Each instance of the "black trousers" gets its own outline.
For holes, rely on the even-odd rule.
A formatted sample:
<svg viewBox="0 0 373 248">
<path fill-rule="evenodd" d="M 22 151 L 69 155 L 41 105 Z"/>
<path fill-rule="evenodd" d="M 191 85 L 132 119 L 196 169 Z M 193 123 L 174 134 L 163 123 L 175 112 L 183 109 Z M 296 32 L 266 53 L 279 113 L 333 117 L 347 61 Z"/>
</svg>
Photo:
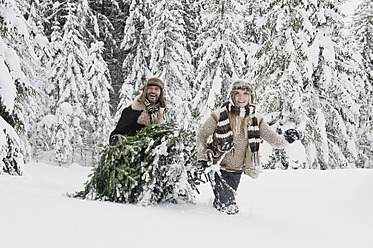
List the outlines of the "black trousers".
<svg viewBox="0 0 373 248">
<path fill-rule="evenodd" d="M 214 205 L 219 205 L 224 206 L 226 207 L 231 205 L 236 204 L 235 193 L 233 192 L 237 190 L 237 189 L 239 185 L 241 177 L 242 172 L 230 172 L 223 170 L 221 170 L 221 178 L 217 172 L 215 172 L 214 178 L 216 183 L 212 185 L 213 191 L 215 196 Z M 234 191 L 232 191 L 233 188 Z"/>
</svg>

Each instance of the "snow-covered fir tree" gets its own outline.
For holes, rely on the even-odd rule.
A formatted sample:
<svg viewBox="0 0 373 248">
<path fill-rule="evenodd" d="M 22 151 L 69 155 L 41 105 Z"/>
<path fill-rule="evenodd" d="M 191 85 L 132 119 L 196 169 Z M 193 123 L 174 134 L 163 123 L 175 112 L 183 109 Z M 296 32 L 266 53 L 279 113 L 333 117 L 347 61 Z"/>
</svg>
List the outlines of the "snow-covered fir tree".
<svg viewBox="0 0 373 248">
<path fill-rule="evenodd" d="M 52 73 L 49 77 L 52 87 L 50 94 L 54 102 L 51 108 L 51 112 L 56 115 L 57 122 L 54 126 L 53 144 L 55 149 L 55 159 L 57 163 L 62 164 L 72 161 L 78 146 L 82 146 L 82 142 L 81 135 L 83 131 L 80 125 L 81 118 L 85 118 L 82 107 L 83 105 L 82 98 L 86 84 L 84 77 L 84 58 L 87 57 L 88 50 L 82 39 L 81 31 L 84 26 L 83 20 L 77 15 L 78 5 L 69 1 L 58 9 L 59 13 L 67 12 L 61 19 L 65 23 L 59 32 L 59 26 L 53 28 L 54 30 L 52 44 L 55 54 L 51 64 Z M 56 21 L 56 25 L 60 24 Z"/>
<path fill-rule="evenodd" d="M 89 149 L 84 139 L 85 135 L 97 127 L 92 119 L 97 118 L 96 113 L 92 113 L 91 106 L 97 103 L 93 95 L 99 95 L 96 80 L 88 81 L 88 78 L 92 80 L 95 75 L 91 74 L 85 75 L 86 72 L 93 73 L 91 66 L 95 63 L 89 55 L 87 44 L 89 39 L 95 38 L 86 28 L 86 21 L 90 12 L 85 1 L 74 2 L 68 1 L 58 7 L 56 17 L 57 19 L 59 13 L 63 14 L 61 19 L 64 23 L 60 31 L 58 26 L 54 28 L 55 30 L 52 36 L 52 45 L 55 54 L 51 66 L 52 72 L 49 78 L 52 88 L 49 95 L 53 98 L 54 104 L 51 108 L 51 113 L 56 115 L 57 124 L 53 125 L 54 133 L 52 142 L 55 150 L 55 160 L 60 164 L 76 161 L 77 157 L 82 157 L 84 153 L 84 149 Z M 101 89 L 106 88 L 107 81 L 102 81 L 103 86 Z M 105 79 L 107 71 L 101 71 Z M 107 104 L 99 106 L 106 110 Z M 60 23 L 54 22 L 57 26 Z"/>
<path fill-rule="evenodd" d="M 48 64 L 52 53 L 49 41 L 44 28 L 47 22 L 43 18 L 51 5 L 51 1 L 31 1 L 29 8 L 26 9 L 27 23 L 31 30 L 30 35 L 31 48 L 33 49 L 34 53 L 32 57 L 32 61 L 28 62 L 32 67 L 32 77 L 28 76 L 34 89 L 32 96 L 27 99 L 21 112 L 28 113 L 25 117 L 25 124 L 27 139 L 31 147 L 27 151 L 33 153 L 26 155 L 29 157 L 30 155 L 37 159 L 39 159 L 41 147 L 47 144 L 43 133 L 35 130 L 40 130 L 39 125 L 42 117 L 49 113 L 50 102 L 48 97 L 45 93 L 45 89 L 48 88 L 48 81 L 45 76 L 48 72 Z"/>
<path fill-rule="evenodd" d="M 110 74 L 112 90 L 110 93 L 111 112 L 113 116 L 117 111 L 118 105 L 120 102 L 120 90 L 124 81 L 125 75 L 122 68 L 124 58 L 125 58 L 127 51 L 121 48 L 121 44 L 124 36 L 126 35 L 124 26 L 129 15 L 129 7 L 132 2 L 128 0 L 112 1 L 106 1 L 88 0 L 89 5 L 97 19 L 99 35 L 96 40 L 104 42 L 104 46 L 103 57 L 108 67 Z M 93 34 L 96 28 L 88 23 L 87 27 Z"/>
<path fill-rule="evenodd" d="M 244 10 L 244 23 L 245 27 L 242 32 L 244 33 L 243 40 L 245 43 L 249 45 L 249 53 L 255 52 L 257 46 L 263 43 L 266 39 L 266 33 L 262 32 L 257 32 L 258 22 L 264 14 L 266 7 L 266 3 L 261 1 L 251 0 L 245 1 Z"/>
<path fill-rule="evenodd" d="M 266 39 L 257 51 L 254 57 L 250 59 L 252 67 L 252 75 L 248 78 L 254 78 L 255 82 L 256 93 L 261 112 L 269 115 L 267 120 L 275 130 L 282 132 L 289 128 L 297 128 L 303 136 L 303 141 L 307 147 L 307 151 L 313 151 L 315 142 L 320 135 L 318 132 L 317 127 L 309 117 L 312 108 L 317 109 L 318 103 L 313 96 L 312 89 L 306 88 L 310 83 L 313 69 L 310 60 L 310 56 L 308 46 L 312 38 L 314 31 L 309 19 L 311 12 L 308 10 L 316 8 L 313 4 L 301 1 L 276 0 L 267 2 L 264 16 L 257 21 L 258 24 L 257 33 Z M 288 157 L 284 150 L 273 149 L 271 159 L 264 165 L 273 168 L 288 168 Z M 299 161 L 291 166 L 304 167 L 304 161 Z M 311 154 L 303 154 L 304 157 L 308 157 L 312 161 Z"/>
<path fill-rule="evenodd" d="M 184 128 L 188 127 L 191 120 L 191 113 L 189 104 L 192 94 L 189 83 L 193 76 L 193 67 L 191 63 L 191 56 L 186 48 L 187 44 L 185 36 L 184 24 L 182 6 L 180 0 L 174 0 L 170 1 L 164 0 L 159 0 L 154 3 L 154 13 L 151 20 L 150 29 L 151 28 L 149 50 L 150 48 L 150 58 L 149 67 L 153 75 L 160 77 L 165 83 L 165 91 L 167 102 L 167 114 L 169 119 L 180 125 Z"/>
<path fill-rule="evenodd" d="M 194 99 L 193 105 L 202 121 L 207 118 L 211 111 L 220 105 L 225 101 L 230 87 L 234 80 L 240 78 L 244 75 L 245 63 L 247 49 L 240 36 L 241 32 L 244 28 L 244 19 L 242 13 L 242 4 L 237 0 L 222 0 L 218 1 L 206 0 L 201 2 L 202 9 L 201 12 L 201 24 L 198 39 L 201 45 L 197 50 L 195 54 L 198 61 L 198 67 L 196 73 L 195 83 L 194 87 L 199 91 Z"/>
<path fill-rule="evenodd" d="M 196 186 L 200 180 L 196 176 L 193 169 L 195 161 L 195 132 L 181 128 L 172 123 L 167 124 L 153 125 L 145 127 L 134 136 L 118 136 L 118 141 L 115 146 L 107 146 L 105 147 L 98 165 L 91 175 L 91 179 L 87 182 L 84 190 L 76 193 L 75 196 L 83 199 L 102 200 L 125 203 L 133 203 L 144 206 L 169 202 L 175 203 L 182 202 L 187 202 L 191 203 L 195 202 L 195 196 Z"/>
<path fill-rule="evenodd" d="M 197 67 L 197 59 L 194 55 L 195 51 L 200 45 L 200 41 L 197 40 L 200 21 L 201 19 L 201 6 L 200 1 L 190 0 L 181 0 L 182 7 L 183 9 L 182 13 L 183 19 L 183 26 L 185 31 L 186 47 L 187 51 L 189 52 L 192 57 L 192 64 L 196 70 Z M 192 90 L 194 90 L 194 83 L 192 80 L 190 83 Z"/>
<path fill-rule="evenodd" d="M 29 140 L 34 136 L 32 124 L 36 123 L 41 108 L 40 89 L 45 81 L 44 78 L 45 71 L 41 64 L 39 55 L 36 51 L 44 46 L 43 32 L 37 24 L 37 20 L 34 6 L 22 1 L 5 1 L 4 6 L 8 9 L 5 18 L 6 25 L 13 26 L 10 31 L 12 33 L 12 41 L 7 43 L 16 53 L 19 57 L 18 61 L 20 65 L 19 70 L 23 73 L 17 73 L 19 78 L 15 78 L 17 90 L 17 95 L 14 107 L 14 111 L 22 124 L 22 132 L 17 132 L 19 133 L 23 149 L 23 153 L 26 161 L 30 161 L 32 151 Z M 10 71 L 16 70 L 11 68 Z"/>
<path fill-rule="evenodd" d="M 59 45 L 62 44 L 62 36 L 60 24 L 58 19 L 63 19 L 55 16 L 51 22 L 52 22 L 50 38 L 50 45 L 51 53 L 50 58 L 47 63 L 47 68 L 48 72 L 47 77 L 48 82 L 44 90 L 46 97 L 45 97 L 47 109 L 41 116 L 36 128 L 37 136 L 37 142 L 34 144 L 35 148 L 35 157 L 38 159 L 41 155 L 42 151 L 53 150 L 56 140 L 53 138 L 57 131 L 57 122 L 56 109 L 57 93 L 56 88 L 58 84 L 53 82 L 54 77 L 58 78 L 57 77 L 57 72 L 63 68 L 63 64 L 57 64 L 61 63 L 58 59 L 58 54 L 62 53 L 62 47 Z"/>
<path fill-rule="evenodd" d="M 98 152 L 98 144 L 107 143 L 108 139 L 107 136 L 110 132 L 112 128 L 110 109 L 109 101 L 110 81 L 110 75 L 106 64 L 102 57 L 103 49 L 103 42 L 96 42 L 91 44 L 91 45 L 87 59 L 87 65 L 86 67 L 85 78 L 89 86 L 86 90 L 87 101 L 83 105 L 86 116 L 85 120 L 82 120 L 82 127 L 85 131 L 85 135 L 84 137 L 86 144 L 86 149 L 91 150 L 91 154 L 87 156 L 88 158 L 92 157 L 93 161 L 93 164 L 97 164 Z"/>
<path fill-rule="evenodd" d="M 149 22 L 151 1 L 145 0 L 132 0 L 130 5 L 129 14 L 124 29 L 124 37 L 121 44 L 121 49 L 125 51 L 126 55 L 122 64 L 124 82 L 121 87 L 119 103 L 117 109 L 115 119 L 119 119 L 123 109 L 132 104 L 134 97 L 140 92 L 140 88 L 144 83 L 150 74 L 149 65 L 149 41 L 150 37 Z"/>
<path fill-rule="evenodd" d="M 21 175 L 22 173 L 23 157 L 21 140 L 18 134 L 22 129 L 22 124 L 14 110 L 15 101 L 17 96 L 16 79 L 18 78 L 17 74 L 21 72 L 21 76 L 24 76 L 20 69 L 19 58 L 15 51 L 4 42 L 3 35 L 5 39 L 8 31 L 7 28 L 1 20 L 1 25 L 0 30 L 2 34 L 0 38 L 0 72 L 1 76 L 0 83 L 0 156 L 0 174 L 6 173 L 12 175 Z M 19 69 L 15 71 L 11 69 Z"/>
<path fill-rule="evenodd" d="M 343 24 L 343 18 L 339 11 L 340 1 L 317 1 L 317 6 L 310 20 L 315 30 L 315 35 L 310 44 L 310 54 L 313 55 L 311 61 L 314 67 L 312 75 L 313 98 L 320 103 L 321 108 L 316 110 L 316 114 L 314 120 L 322 134 L 322 148 L 318 153 L 317 159 L 313 163 L 313 167 L 324 169 L 335 168 L 341 168 L 349 166 L 354 167 L 357 160 L 357 131 L 359 119 L 359 112 L 358 95 L 355 88 L 360 82 L 359 76 L 353 67 L 355 63 L 345 45 L 344 38 L 342 34 Z"/>
<path fill-rule="evenodd" d="M 268 38 L 255 56 L 259 60 L 254 63 L 255 78 L 258 85 L 258 96 L 264 113 L 271 113 L 277 126 L 296 126 L 302 134 L 302 142 L 307 152 L 307 168 L 319 168 L 324 169 L 349 166 L 354 164 L 357 158 L 356 135 L 356 130 L 359 117 L 358 113 L 359 109 L 354 83 L 358 78 L 352 67 L 354 61 L 348 52 L 344 48 L 343 38 L 341 32 L 343 26 L 342 17 L 333 1 L 297 2 L 285 0 L 281 1 L 268 1 L 266 14 L 261 26 L 267 32 Z M 272 157 L 276 162 L 286 169 L 288 158 L 282 151 L 275 151 Z"/>
<path fill-rule="evenodd" d="M 359 94 L 359 103 L 361 104 L 358 134 L 359 152 L 359 159 L 357 164 L 359 167 L 372 168 L 373 166 L 373 151 L 372 147 L 373 141 L 373 102 L 372 98 L 373 90 L 373 39 L 372 41 L 373 33 L 373 2 L 369 0 L 363 0 L 356 10 L 352 19 L 353 20 L 352 25 L 349 29 L 350 36 L 349 40 L 354 41 L 356 52 L 355 56 L 358 62 L 358 64 L 363 80 L 363 85 L 360 89 Z"/>
<path fill-rule="evenodd" d="M 24 123 L 24 116 L 22 112 L 23 102 L 26 98 L 28 93 L 31 89 L 27 76 L 29 72 L 29 68 L 26 63 L 31 60 L 28 52 L 32 52 L 32 46 L 28 51 L 24 45 L 30 45 L 30 37 L 29 28 L 23 14 L 18 1 L 9 0 L 0 2 L 0 96 L 0 174 L 5 173 L 12 175 L 21 175 L 24 158 L 23 154 L 25 146 L 20 137 L 24 132 L 25 128 Z"/>
</svg>

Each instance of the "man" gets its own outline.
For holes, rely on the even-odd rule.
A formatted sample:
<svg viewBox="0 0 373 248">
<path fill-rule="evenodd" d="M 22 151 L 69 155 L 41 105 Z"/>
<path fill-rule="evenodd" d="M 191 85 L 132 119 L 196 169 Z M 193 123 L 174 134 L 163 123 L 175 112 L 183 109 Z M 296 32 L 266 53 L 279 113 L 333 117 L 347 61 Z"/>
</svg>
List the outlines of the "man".
<svg viewBox="0 0 373 248">
<path fill-rule="evenodd" d="M 156 77 L 153 77 L 148 79 L 144 86 L 139 90 L 142 90 L 142 94 L 136 98 L 132 105 L 124 109 L 115 129 L 111 132 L 109 141 L 110 145 L 115 145 L 117 141 L 116 135 L 118 134 L 134 136 L 140 129 L 151 124 L 159 124 L 164 123 L 164 110 L 166 106 L 164 95 L 164 84 L 162 80 Z"/>
</svg>

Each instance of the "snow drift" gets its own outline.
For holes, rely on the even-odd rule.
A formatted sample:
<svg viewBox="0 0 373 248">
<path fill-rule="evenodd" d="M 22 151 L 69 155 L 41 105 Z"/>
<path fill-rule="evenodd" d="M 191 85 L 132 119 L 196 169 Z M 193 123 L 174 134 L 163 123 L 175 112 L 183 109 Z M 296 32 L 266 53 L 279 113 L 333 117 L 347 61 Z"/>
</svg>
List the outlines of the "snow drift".
<svg viewBox="0 0 373 248">
<path fill-rule="evenodd" d="M 74 164 L 67 168 L 44 163 L 30 163 L 25 165 L 23 177 L 16 177 L 5 175 L 0 176 L 0 210 L 1 214 L 0 229 L 0 247 L 8 248 L 93 247 L 254 247 L 314 247 L 339 248 L 348 247 L 369 248 L 373 243 L 372 231 L 373 215 L 373 170 L 358 169 L 332 170 L 327 171 L 305 170 L 285 170 L 264 171 L 257 181 L 243 175 L 237 199 L 241 212 L 235 216 L 229 216 L 218 212 L 211 207 L 213 194 L 208 184 L 198 186 L 202 194 L 196 195 L 196 204 L 171 204 L 145 207 L 107 202 L 82 200 L 66 197 L 66 193 L 71 193 L 83 189 L 83 185 L 88 179 L 91 169 Z"/>
</svg>

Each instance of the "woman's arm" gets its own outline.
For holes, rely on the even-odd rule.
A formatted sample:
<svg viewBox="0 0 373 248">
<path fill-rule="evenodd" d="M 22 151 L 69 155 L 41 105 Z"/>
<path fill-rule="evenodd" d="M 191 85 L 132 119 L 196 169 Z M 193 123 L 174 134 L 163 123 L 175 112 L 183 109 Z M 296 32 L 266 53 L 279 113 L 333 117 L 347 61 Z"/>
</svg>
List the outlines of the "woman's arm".
<svg viewBox="0 0 373 248">
<path fill-rule="evenodd" d="M 197 134 L 197 141 L 196 139 L 197 147 L 197 160 L 203 160 L 208 161 L 208 158 L 206 153 L 206 149 L 207 141 L 208 137 L 212 135 L 213 134 L 215 130 L 217 125 L 215 119 L 210 115 L 206 122 L 202 125 Z"/>
<path fill-rule="evenodd" d="M 263 120 L 259 128 L 260 134 L 261 137 L 267 142 L 271 145 L 276 148 L 283 148 L 289 144 L 288 140 L 287 142 L 283 135 L 279 135 Z"/>
</svg>

